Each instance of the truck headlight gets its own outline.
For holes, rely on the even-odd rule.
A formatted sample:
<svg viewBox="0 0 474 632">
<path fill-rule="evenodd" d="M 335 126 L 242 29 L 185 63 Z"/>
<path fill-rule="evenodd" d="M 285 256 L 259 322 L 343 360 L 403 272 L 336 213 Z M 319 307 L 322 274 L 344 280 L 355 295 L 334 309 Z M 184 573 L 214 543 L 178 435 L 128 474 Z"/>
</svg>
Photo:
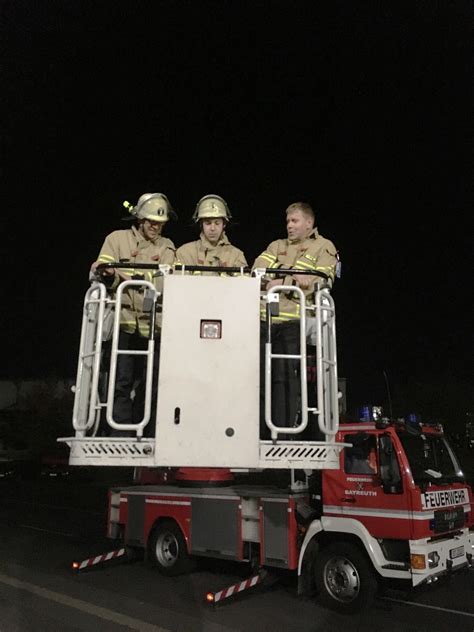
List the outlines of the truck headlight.
<svg viewBox="0 0 474 632">
<path fill-rule="evenodd" d="M 439 565 L 440 558 L 439 554 L 435 551 L 434 551 L 428 554 L 429 569 L 430 568 L 435 568 Z"/>
</svg>

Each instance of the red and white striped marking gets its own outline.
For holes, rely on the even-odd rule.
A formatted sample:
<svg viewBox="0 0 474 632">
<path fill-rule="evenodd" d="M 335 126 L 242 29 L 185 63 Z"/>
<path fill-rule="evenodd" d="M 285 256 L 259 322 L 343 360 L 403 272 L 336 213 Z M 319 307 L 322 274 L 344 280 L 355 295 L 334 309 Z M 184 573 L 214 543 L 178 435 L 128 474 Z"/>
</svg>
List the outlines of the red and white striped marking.
<svg viewBox="0 0 474 632">
<path fill-rule="evenodd" d="M 73 568 L 78 571 L 110 560 L 124 556 L 126 552 L 125 548 L 121 548 L 98 556 L 86 559 L 79 563 L 77 562 L 73 563 Z"/>
<path fill-rule="evenodd" d="M 215 593 L 208 593 L 208 602 L 216 603 L 224 599 L 228 598 L 245 590 L 253 587 L 262 581 L 264 574 L 258 574 L 248 579 L 224 589 Z"/>
</svg>

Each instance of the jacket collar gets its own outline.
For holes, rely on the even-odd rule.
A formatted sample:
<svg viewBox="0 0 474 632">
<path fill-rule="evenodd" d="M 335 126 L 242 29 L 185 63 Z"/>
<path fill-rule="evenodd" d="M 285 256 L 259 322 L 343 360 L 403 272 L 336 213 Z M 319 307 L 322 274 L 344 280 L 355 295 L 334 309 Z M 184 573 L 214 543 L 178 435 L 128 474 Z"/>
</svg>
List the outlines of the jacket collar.
<svg viewBox="0 0 474 632">
<path fill-rule="evenodd" d="M 137 239 L 137 245 L 142 248 L 149 244 L 153 244 L 154 245 L 159 242 L 159 241 L 162 237 L 162 235 L 161 234 L 156 237 L 156 239 L 152 240 L 147 240 L 138 229 L 136 226 L 132 226 L 131 229 L 135 238 Z"/>
<path fill-rule="evenodd" d="M 212 245 L 202 232 L 200 235 L 200 246 L 206 250 L 210 250 L 222 246 L 229 245 L 230 243 L 224 231 L 216 245 Z"/>
<path fill-rule="evenodd" d="M 314 227 L 307 237 L 305 239 L 297 240 L 293 240 L 287 239 L 288 243 L 291 244 L 296 244 L 303 243 L 308 239 L 316 239 L 319 235 L 318 231 L 316 227 Z"/>
</svg>

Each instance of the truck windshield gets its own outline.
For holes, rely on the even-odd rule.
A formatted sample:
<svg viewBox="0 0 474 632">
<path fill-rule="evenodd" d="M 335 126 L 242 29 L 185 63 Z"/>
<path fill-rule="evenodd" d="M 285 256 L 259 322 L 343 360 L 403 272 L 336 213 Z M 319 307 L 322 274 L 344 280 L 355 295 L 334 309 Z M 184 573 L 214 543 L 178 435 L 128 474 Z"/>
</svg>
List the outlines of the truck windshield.
<svg viewBox="0 0 474 632">
<path fill-rule="evenodd" d="M 407 456 L 415 483 L 425 483 L 429 482 L 438 484 L 463 481 L 464 477 L 455 455 L 449 444 L 442 436 L 430 434 L 417 434 L 401 433 L 399 436 Z"/>
</svg>

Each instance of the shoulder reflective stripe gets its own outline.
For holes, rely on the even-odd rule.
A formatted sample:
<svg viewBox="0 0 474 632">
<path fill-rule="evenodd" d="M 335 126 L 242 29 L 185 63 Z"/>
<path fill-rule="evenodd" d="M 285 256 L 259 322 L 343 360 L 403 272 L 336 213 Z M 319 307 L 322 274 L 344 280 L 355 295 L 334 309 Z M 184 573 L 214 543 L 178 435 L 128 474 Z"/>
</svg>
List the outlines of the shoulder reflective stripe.
<svg viewBox="0 0 474 632">
<path fill-rule="evenodd" d="M 275 261 L 277 257 L 266 251 L 262 253 L 261 253 L 258 258 L 262 258 L 266 259 L 270 261 Z"/>
</svg>

